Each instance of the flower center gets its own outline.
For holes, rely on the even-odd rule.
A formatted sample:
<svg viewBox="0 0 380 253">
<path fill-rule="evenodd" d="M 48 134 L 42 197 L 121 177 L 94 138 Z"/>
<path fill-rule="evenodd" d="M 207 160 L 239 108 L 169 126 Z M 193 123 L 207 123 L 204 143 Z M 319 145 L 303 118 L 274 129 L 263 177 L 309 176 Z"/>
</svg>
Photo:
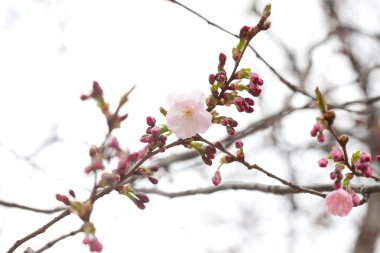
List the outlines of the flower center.
<svg viewBox="0 0 380 253">
<path fill-rule="evenodd" d="M 192 119 L 193 113 L 193 112 L 192 108 L 188 107 L 186 107 L 183 111 L 183 115 L 187 118 Z"/>
</svg>

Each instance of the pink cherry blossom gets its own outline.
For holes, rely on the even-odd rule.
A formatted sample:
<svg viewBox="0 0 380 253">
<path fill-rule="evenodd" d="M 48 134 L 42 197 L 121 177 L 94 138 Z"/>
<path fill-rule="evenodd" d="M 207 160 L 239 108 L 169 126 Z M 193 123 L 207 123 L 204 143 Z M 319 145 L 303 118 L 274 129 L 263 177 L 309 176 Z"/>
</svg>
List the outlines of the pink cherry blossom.
<svg viewBox="0 0 380 253">
<path fill-rule="evenodd" d="M 338 216 L 342 217 L 348 215 L 351 210 L 353 207 L 353 203 L 352 196 L 346 191 L 342 189 L 338 189 L 329 193 L 326 197 L 325 201 L 326 205 L 327 213 Z"/>
<path fill-rule="evenodd" d="M 167 125 L 170 130 L 179 138 L 183 139 L 192 137 L 198 133 L 204 133 L 212 124 L 212 116 L 210 112 L 206 111 L 204 107 L 205 95 L 198 91 L 193 91 L 186 94 L 173 94 L 169 95 L 167 99 L 169 106 L 166 117 L 167 121 Z"/>
</svg>

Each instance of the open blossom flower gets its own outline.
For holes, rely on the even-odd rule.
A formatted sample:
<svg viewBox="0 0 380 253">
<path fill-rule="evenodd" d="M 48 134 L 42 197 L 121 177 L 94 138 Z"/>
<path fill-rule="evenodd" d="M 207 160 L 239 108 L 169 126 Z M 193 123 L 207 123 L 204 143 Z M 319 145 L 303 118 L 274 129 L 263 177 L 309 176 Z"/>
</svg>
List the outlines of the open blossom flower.
<svg viewBox="0 0 380 253">
<path fill-rule="evenodd" d="M 186 94 L 173 94 L 169 95 L 167 99 L 169 106 L 166 117 L 167 121 L 167 125 L 170 130 L 173 131 L 176 136 L 183 139 L 191 137 L 198 133 L 204 133 L 211 125 L 212 116 L 210 112 L 206 111 L 204 107 L 205 95 L 198 91 L 193 91 Z"/>
<path fill-rule="evenodd" d="M 341 217 L 346 216 L 350 212 L 353 207 L 353 200 L 351 194 L 346 191 L 342 189 L 338 189 L 329 193 L 326 197 L 325 201 L 326 205 L 327 212 L 332 215 L 341 216 Z"/>
</svg>

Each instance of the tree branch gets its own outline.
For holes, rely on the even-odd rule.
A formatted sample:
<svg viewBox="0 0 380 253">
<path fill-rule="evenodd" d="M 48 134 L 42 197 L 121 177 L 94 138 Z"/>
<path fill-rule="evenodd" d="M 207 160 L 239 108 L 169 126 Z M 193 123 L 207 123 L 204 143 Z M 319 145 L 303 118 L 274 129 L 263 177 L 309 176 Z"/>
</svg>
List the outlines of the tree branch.
<svg viewBox="0 0 380 253">
<path fill-rule="evenodd" d="M 304 193 L 290 187 L 281 185 L 270 185 L 258 183 L 225 183 L 215 187 L 213 186 L 181 191 L 177 192 L 169 192 L 153 188 L 138 188 L 138 191 L 164 196 L 170 198 L 175 198 L 188 196 L 199 195 L 211 194 L 216 192 L 232 190 L 236 190 L 257 191 L 265 193 L 271 193 L 277 195 L 284 195 Z M 372 184 L 370 185 L 351 185 L 352 189 L 359 193 L 364 193 L 368 194 L 380 192 L 380 184 Z M 332 184 L 313 184 L 309 185 L 303 185 L 300 187 L 320 192 L 326 192 L 335 190 L 334 185 Z"/>
<path fill-rule="evenodd" d="M 23 238 L 16 241 L 12 247 L 7 251 L 7 253 L 11 253 L 13 252 L 20 246 L 27 241 L 36 236 L 43 233 L 51 226 L 65 217 L 71 214 L 72 213 L 68 210 L 70 209 L 67 209 L 61 213 L 57 216 L 52 219 L 52 220 L 30 234 L 29 234 Z"/>
<path fill-rule="evenodd" d="M 33 212 L 49 214 L 55 213 L 66 209 L 66 207 L 58 207 L 50 209 L 45 209 L 35 208 L 19 204 L 11 202 L 0 200 L 0 205 L 7 207 L 14 208 L 16 208 L 24 210 L 33 211 Z"/>
</svg>

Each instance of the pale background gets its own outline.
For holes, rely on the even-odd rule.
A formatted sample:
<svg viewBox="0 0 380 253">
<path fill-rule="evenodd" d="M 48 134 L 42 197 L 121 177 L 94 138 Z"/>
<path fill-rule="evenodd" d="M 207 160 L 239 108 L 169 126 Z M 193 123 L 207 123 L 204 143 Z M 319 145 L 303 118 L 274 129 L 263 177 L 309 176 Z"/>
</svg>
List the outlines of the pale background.
<svg viewBox="0 0 380 253">
<path fill-rule="evenodd" d="M 237 39 L 211 26 L 177 5 L 162 0 L 75 0 L 0 0 L 0 160 L 0 199 L 43 208 L 54 207 L 58 204 L 53 195 L 74 189 L 81 199 L 86 199 L 93 180 L 83 174 L 83 170 L 89 161 L 87 148 L 92 144 L 101 144 L 107 125 L 93 102 L 81 102 L 78 96 L 89 91 L 93 80 L 99 81 L 109 102 L 115 107 L 120 95 L 136 83 L 136 88 L 124 110 L 130 115 L 120 130 L 115 131 L 122 146 L 138 151 L 143 145 L 138 141 L 146 128 L 145 116 L 155 116 L 159 123 L 166 123 L 158 111 L 159 106 L 166 106 L 166 96 L 171 92 L 179 93 L 195 89 L 208 92 L 208 75 L 215 72 L 219 53 L 224 52 L 228 57 L 227 70 L 231 70 L 232 64 L 230 53 Z M 352 247 L 365 206 L 357 208 L 346 218 L 324 217 L 323 199 L 308 195 L 296 196 L 299 208 L 293 212 L 288 198 L 255 192 L 232 191 L 203 196 L 196 196 L 173 199 L 150 195 L 151 201 L 143 212 L 126 199 L 113 193 L 97 202 L 92 218 L 97 228 L 97 234 L 104 246 L 103 252 L 292 252 L 348 252 Z M 262 33 L 252 41 L 256 49 L 279 70 L 286 75 L 290 70 L 285 64 L 284 55 L 274 38 L 284 41 L 302 63 L 306 46 L 326 35 L 325 23 L 319 1 L 273 0 L 272 25 L 270 33 Z M 254 25 L 259 18 L 249 11 L 253 1 L 199 0 L 182 2 L 223 27 L 235 33 L 244 25 Z M 255 120 L 278 109 L 284 97 L 291 92 L 249 51 L 240 66 L 251 68 L 262 75 L 265 82 L 262 99 L 258 101 L 253 114 L 236 116 L 242 127 L 247 124 L 247 118 Z M 0 207 L 0 252 L 6 252 L 15 241 L 38 228 L 53 217 L 20 210 Z M 209 186 L 217 163 L 210 168 L 202 164 L 199 159 L 174 166 L 171 175 L 163 174 L 157 187 L 169 191 L 183 190 Z M 319 50 L 316 58 L 320 62 L 306 88 L 310 94 L 316 85 L 348 83 L 355 78 L 346 69 L 339 56 L 330 55 L 336 50 L 333 40 L 324 50 Z M 284 163 L 284 157 L 265 145 L 269 137 L 268 130 L 247 139 L 248 159 L 281 176 L 287 176 L 289 167 Z M 286 140 L 298 145 L 310 143 L 309 131 L 318 112 L 314 110 L 293 115 L 284 122 L 283 135 Z M 302 168 L 297 178 L 304 183 L 329 183 L 328 171 L 319 169 L 316 162 L 323 152 L 304 153 L 301 149 L 298 158 L 291 162 L 297 168 Z M 60 234 L 76 229 L 82 223 L 73 215 L 48 230 L 46 234 L 21 246 L 17 252 L 22 252 L 28 246 L 37 249 Z M 275 184 L 276 182 L 238 166 L 230 165 L 222 169 L 223 182 L 249 180 L 256 182 Z M 83 235 L 78 235 L 55 245 L 49 252 L 89 252 L 81 242 Z M 35 167 L 19 158 L 33 154 L 48 137 L 56 135 L 60 140 L 32 157 Z M 380 19 L 370 19 L 356 4 L 358 22 L 365 22 L 367 31 L 376 31 Z M 214 125 L 204 136 L 214 141 L 225 132 Z M 306 100 L 298 94 L 292 102 L 301 106 Z M 369 3 L 367 7 L 379 6 L 379 1 L 360 1 Z M 355 99 L 354 92 L 344 99 Z M 260 1 L 259 6 L 263 7 L 266 2 Z"/>
</svg>

